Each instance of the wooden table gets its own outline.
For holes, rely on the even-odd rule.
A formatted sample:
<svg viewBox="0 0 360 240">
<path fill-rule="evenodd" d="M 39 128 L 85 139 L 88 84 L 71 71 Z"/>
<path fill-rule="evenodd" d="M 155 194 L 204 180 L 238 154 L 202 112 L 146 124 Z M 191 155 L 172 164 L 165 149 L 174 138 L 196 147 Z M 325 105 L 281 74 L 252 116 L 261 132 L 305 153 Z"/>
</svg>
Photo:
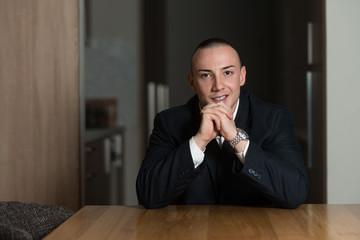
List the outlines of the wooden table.
<svg viewBox="0 0 360 240">
<path fill-rule="evenodd" d="M 360 239 L 360 205 L 329 205 L 325 204 L 315 205 L 310 204 L 301 206 L 294 210 L 271 208 L 234 206 L 170 206 L 166 208 L 154 210 L 147 210 L 140 207 L 118 206 L 87 206 L 83 208 L 45 238 L 46 240 L 59 239 L 140 239 L 180 239 L 185 240 L 194 239 L 198 240 L 207 239 L 315 239 Z"/>
</svg>

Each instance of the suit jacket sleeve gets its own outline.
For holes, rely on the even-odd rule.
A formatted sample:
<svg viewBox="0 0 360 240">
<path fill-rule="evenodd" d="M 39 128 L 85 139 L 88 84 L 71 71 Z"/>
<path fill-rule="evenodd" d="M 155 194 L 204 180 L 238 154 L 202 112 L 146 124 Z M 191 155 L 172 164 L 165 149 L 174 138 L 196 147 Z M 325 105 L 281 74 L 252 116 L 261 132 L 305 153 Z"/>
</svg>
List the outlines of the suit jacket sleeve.
<svg viewBox="0 0 360 240">
<path fill-rule="evenodd" d="M 281 108 L 263 115 L 263 119 L 259 118 L 253 120 L 250 132 L 250 139 L 251 139 L 244 166 L 236 168 L 240 173 L 249 182 L 261 192 L 279 206 L 286 208 L 295 208 L 304 202 L 307 195 L 308 187 L 308 183 L 307 176 L 300 148 L 297 141 L 294 128 L 293 118 L 291 112 L 284 108 Z M 259 117 L 261 114 L 257 114 Z"/>
<path fill-rule="evenodd" d="M 171 129 L 182 129 L 178 126 L 173 126 L 169 127 L 167 122 L 163 114 L 157 114 L 157 115 L 154 121 L 154 128 L 150 140 L 149 146 L 138 175 L 136 185 L 139 202 L 147 208 L 156 208 L 165 207 L 176 199 L 185 191 L 188 184 L 192 182 L 196 177 L 199 174 L 200 168 L 195 169 L 193 161 L 191 156 L 189 142 L 190 136 L 184 139 L 180 139 L 179 136 L 175 136 Z"/>
</svg>

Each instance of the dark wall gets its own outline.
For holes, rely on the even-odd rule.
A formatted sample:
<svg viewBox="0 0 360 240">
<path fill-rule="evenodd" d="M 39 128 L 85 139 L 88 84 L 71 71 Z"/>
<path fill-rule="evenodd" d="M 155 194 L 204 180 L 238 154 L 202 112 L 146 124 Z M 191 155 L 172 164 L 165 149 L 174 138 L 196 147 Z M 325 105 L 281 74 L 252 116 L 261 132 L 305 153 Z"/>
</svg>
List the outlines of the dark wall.
<svg viewBox="0 0 360 240">
<path fill-rule="evenodd" d="M 247 82 L 244 88 L 250 90 L 258 95 L 265 98 L 269 98 L 269 91 L 270 83 L 268 77 L 271 72 L 269 68 L 269 49 L 271 49 L 269 38 L 271 37 L 271 20 L 270 1 L 266 0 L 243 1 L 235 0 L 216 1 L 214 0 L 199 0 L 195 1 L 187 0 L 181 1 L 168 1 L 167 10 L 167 35 L 167 77 L 166 81 L 170 86 L 170 102 L 171 106 L 182 104 L 193 94 L 190 89 L 187 82 L 187 75 L 189 68 L 191 54 L 198 43 L 203 40 L 210 37 L 220 37 L 229 41 L 236 47 L 240 54 L 242 62 L 247 68 Z"/>
</svg>

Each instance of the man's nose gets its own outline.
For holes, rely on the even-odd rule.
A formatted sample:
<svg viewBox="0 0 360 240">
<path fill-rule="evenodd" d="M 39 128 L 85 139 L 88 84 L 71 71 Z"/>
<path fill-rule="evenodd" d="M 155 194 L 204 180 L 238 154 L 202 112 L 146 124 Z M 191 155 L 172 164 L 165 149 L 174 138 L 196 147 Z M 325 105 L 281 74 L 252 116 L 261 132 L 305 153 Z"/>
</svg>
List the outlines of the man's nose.
<svg viewBox="0 0 360 240">
<path fill-rule="evenodd" d="M 224 87 L 223 82 L 223 78 L 222 80 L 221 76 L 215 76 L 214 78 L 213 87 L 213 91 L 219 91 L 223 89 Z"/>
</svg>

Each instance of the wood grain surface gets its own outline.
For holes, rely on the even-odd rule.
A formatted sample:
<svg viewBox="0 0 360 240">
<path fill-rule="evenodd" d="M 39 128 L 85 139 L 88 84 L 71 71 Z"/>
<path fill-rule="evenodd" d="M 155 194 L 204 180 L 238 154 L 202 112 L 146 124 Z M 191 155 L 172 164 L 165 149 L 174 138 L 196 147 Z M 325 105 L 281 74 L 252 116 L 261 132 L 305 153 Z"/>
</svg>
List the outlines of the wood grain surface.
<svg viewBox="0 0 360 240">
<path fill-rule="evenodd" d="M 360 205 L 328 205 L 324 204 L 314 205 L 309 204 L 301 206 L 294 210 L 271 208 L 235 206 L 170 206 L 166 208 L 154 210 L 148 210 L 141 207 L 113 206 L 85 206 L 67 221 L 45 238 L 46 240 L 57 239 L 183 239 L 271 239 L 360 239 Z"/>
</svg>

